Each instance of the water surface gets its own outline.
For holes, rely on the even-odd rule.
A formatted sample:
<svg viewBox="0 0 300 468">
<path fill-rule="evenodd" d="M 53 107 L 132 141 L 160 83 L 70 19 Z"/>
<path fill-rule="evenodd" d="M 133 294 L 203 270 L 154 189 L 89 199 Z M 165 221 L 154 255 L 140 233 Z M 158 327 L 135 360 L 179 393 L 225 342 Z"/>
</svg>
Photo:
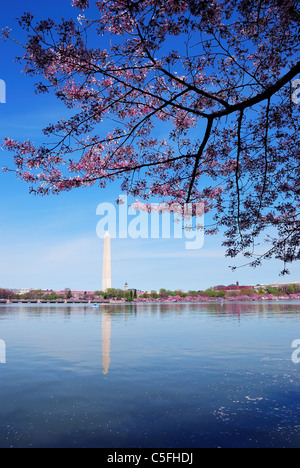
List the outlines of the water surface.
<svg viewBox="0 0 300 468">
<path fill-rule="evenodd" d="M 103 306 L 99 309 L 93 309 L 86 305 L 20 305 L 0 306 L 0 338 L 6 345 L 6 364 L 0 364 L 0 447 L 97 447 L 118 448 L 144 447 L 161 448 L 226 447 L 300 447 L 300 366 L 292 362 L 292 342 L 300 337 L 300 302 L 287 303 L 197 304 L 156 304 Z"/>
</svg>

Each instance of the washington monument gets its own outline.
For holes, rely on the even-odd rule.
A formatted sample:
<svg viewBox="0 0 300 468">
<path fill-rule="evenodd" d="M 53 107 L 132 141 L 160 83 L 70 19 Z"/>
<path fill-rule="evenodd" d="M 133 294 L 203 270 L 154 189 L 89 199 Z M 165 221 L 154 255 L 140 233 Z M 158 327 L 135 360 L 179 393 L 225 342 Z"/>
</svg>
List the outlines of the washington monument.
<svg viewBox="0 0 300 468">
<path fill-rule="evenodd" d="M 111 240 L 110 236 L 108 232 L 106 232 L 104 239 L 104 243 L 103 262 L 103 266 L 102 287 L 102 291 L 106 291 L 106 290 L 111 288 Z"/>
</svg>

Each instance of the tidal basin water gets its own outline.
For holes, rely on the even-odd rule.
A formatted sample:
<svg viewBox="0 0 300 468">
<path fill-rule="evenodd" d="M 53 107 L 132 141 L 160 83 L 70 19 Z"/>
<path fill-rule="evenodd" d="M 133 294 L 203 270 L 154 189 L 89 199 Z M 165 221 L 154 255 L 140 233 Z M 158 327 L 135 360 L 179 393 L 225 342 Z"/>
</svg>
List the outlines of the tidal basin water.
<svg viewBox="0 0 300 468">
<path fill-rule="evenodd" d="M 292 362 L 292 342 L 300 338 L 300 302 L 276 303 L 191 304 L 169 305 L 159 304 L 102 306 L 97 310 L 85 305 L 18 305 L 0 306 L 0 341 L 5 344 L 5 357 L 0 365 L 0 447 L 85 447 L 128 448 L 141 447 L 164 448 L 223 447 L 300 447 L 300 365 Z"/>
</svg>

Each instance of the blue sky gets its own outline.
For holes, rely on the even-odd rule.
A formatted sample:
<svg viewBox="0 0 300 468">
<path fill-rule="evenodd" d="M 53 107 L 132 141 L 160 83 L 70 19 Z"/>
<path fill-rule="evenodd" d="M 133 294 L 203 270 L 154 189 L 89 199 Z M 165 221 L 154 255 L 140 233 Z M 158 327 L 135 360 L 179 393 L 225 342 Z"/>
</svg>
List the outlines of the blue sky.
<svg viewBox="0 0 300 468">
<path fill-rule="evenodd" d="M 27 184 L 15 178 L 13 174 L 0 172 L 0 263 L 0 287 L 19 288 L 24 287 L 61 289 L 65 288 L 89 290 L 101 289 L 103 241 L 97 237 L 96 229 L 99 218 L 96 214 L 97 205 L 104 202 L 114 203 L 121 192 L 118 184 L 113 184 L 103 191 L 96 187 L 77 190 L 57 196 L 40 198 L 29 195 Z M 254 270 L 248 267 L 232 272 L 228 265 L 243 264 L 243 260 L 225 259 L 221 236 L 207 237 L 201 250 L 185 250 L 185 239 L 113 239 L 112 244 L 113 270 L 113 287 L 122 287 L 126 281 L 130 287 L 144 289 L 175 288 L 190 289 L 204 289 L 217 284 L 229 284 L 238 281 L 244 284 L 270 283 L 278 280 L 282 264 L 276 261 L 268 261 L 261 268 Z M 65 108 L 52 95 L 36 96 L 33 87 L 35 81 L 21 73 L 22 65 L 13 62 L 14 57 L 23 53 L 14 43 L 0 41 L 1 59 L 0 76 L 7 84 L 7 103 L 0 105 L 0 141 L 7 137 L 23 140 L 29 138 L 38 144 L 43 142 L 42 129 L 51 122 L 55 122 L 66 114 Z M 40 2 L 33 0 L 23 2 L 19 1 L 3 3 L 1 10 L 1 27 L 10 26 L 19 35 L 19 29 L 15 19 L 26 10 L 41 18 L 77 15 L 77 11 L 70 6 L 69 0 L 55 0 L 51 2 Z M 7 166 L 12 167 L 10 154 L 2 150 L 0 167 Z M 300 280 L 299 264 L 291 268 L 290 281 Z"/>
</svg>

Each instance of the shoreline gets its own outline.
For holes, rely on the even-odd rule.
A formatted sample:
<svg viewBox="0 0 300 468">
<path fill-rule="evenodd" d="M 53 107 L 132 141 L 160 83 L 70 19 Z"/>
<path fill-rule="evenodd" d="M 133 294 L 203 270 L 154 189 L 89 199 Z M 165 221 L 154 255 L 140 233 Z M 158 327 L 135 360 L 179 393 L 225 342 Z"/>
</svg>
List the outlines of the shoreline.
<svg viewBox="0 0 300 468">
<path fill-rule="evenodd" d="M 131 302 L 111 301 L 104 302 L 90 301 L 23 301 L 16 301 L 4 300 L 0 301 L 0 306 L 13 305 L 32 305 L 41 306 L 58 305 L 62 306 L 75 305 L 83 305 L 92 307 L 95 303 L 100 309 L 101 305 L 106 306 L 135 305 L 162 305 L 166 304 L 170 305 L 201 304 L 215 304 L 222 305 L 236 303 L 274 303 L 287 302 L 292 303 L 298 301 L 300 302 L 300 295 L 296 297 L 262 297 L 257 298 L 241 297 L 228 298 L 220 300 L 214 298 L 210 298 L 189 300 L 171 300 L 159 300 L 137 299 Z"/>
</svg>

